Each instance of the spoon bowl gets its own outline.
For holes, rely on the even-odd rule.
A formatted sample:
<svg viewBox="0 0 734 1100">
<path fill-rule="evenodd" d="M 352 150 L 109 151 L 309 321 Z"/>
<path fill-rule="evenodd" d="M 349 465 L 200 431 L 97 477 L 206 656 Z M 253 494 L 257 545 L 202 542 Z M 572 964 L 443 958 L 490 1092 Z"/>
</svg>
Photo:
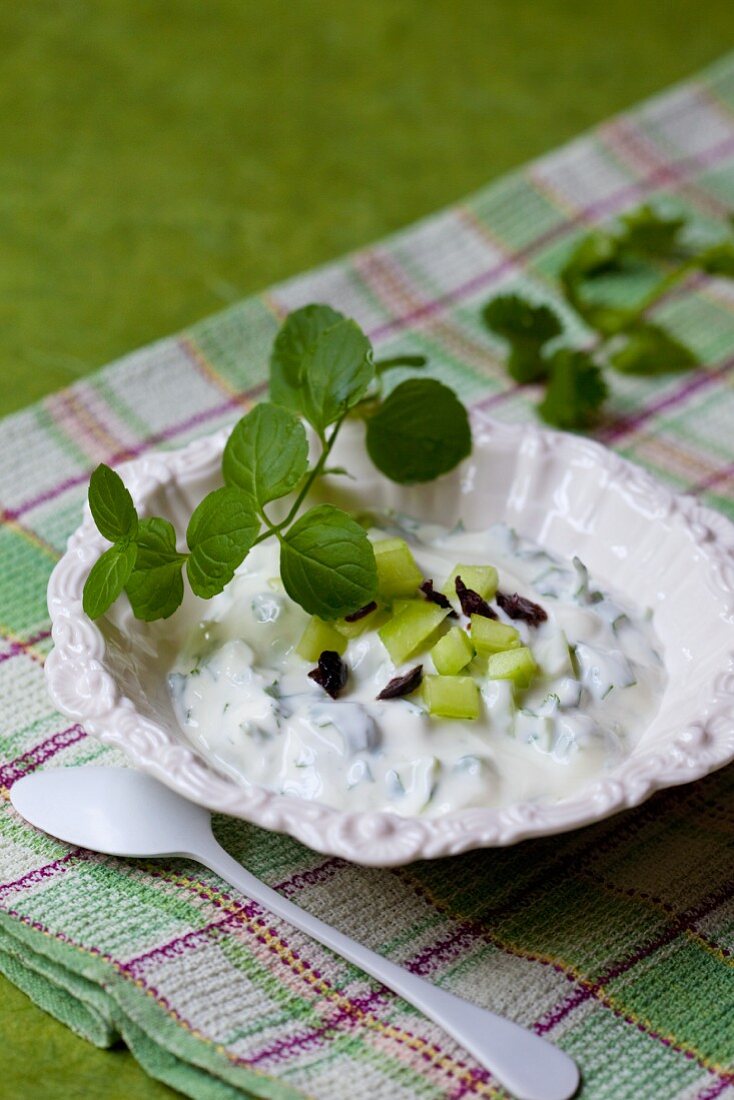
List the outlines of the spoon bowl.
<svg viewBox="0 0 734 1100">
<path fill-rule="evenodd" d="M 208 810 L 184 799 L 149 775 L 128 768 L 108 767 L 71 767 L 40 772 L 19 781 L 13 787 L 11 797 L 15 809 L 27 820 L 47 833 L 70 844 L 110 855 L 141 858 L 177 855 L 193 855 L 203 836 L 211 834 L 210 815 Z"/>
</svg>

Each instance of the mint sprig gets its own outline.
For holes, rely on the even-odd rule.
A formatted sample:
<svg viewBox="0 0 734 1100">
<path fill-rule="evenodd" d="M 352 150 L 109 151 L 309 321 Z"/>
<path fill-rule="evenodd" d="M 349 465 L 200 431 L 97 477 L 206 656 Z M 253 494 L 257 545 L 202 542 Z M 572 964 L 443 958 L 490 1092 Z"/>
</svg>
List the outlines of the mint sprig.
<svg viewBox="0 0 734 1100">
<path fill-rule="evenodd" d="M 327 620 L 342 617 L 368 604 L 376 595 L 377 575 L 374 551 L 364 529 L 344 511 L 331 505 L 321 505 L 309 510 L 291 526 L 281 540 L 281 576 L 286 592 L 308 612 Z"/>
<path fill-rule="evenodd" d="M 405 485 L 430 481 L 451 470 L 471 452 L 471 435 L 465 409 L 451 390 L 440 382 L 430 379 L 412 379 L 401 382 L 367 420 L 366 443 L 370 457 L 379 470 L 392 480 Z"/>
<path fill-rule="evenodd" d="M 583 429 L 593 426 L 609 390 L 602 374 L 607 367 L 624 374 L 648 376 L 690 369 L 700 363 L 694 351 L 648 315 L 659 300 L 697 271 L 713 276 L 734 278 L 734 239 L 724 237 L 714 244 L 695 245 L 686 216 L 670 214 L 648 203 L 627 213 L 610 230 L 594 230 L 579 241 L 558 273 L 560 288 L 568 309 L 591 336 L 581 348 L 569 336 L 557 312 L 546 303 L 538 303 L 516 293 L 497 296 L 485 305 L 481 315 L 486 326 L 509 345 L 507 371 L 517 383 L 545 382 L 545 394 L 538 408 L 544 421 L 566 429 Z M 643 272 L 652 286 L 634 305 L 619 305 L 619 298 L 608 293 Z M 732 232 L 734 221 L 722 231 Z M 600 296 L 599 287 L 603 286 L 607 293 Z"/>
<path fill-rule="evenodd" d="M 131 576 L 137 555 L 137 547 L 135 543 L 120 543 L 112 546 L 102 554 L 92 567 L 83 591 L 83 609 L 89 617 L 95 619 L 110 607 L 122 593 Z"/>
<path fill-rule="evenodd" d="M 220 592 L 232 578 L 236 569 L 252 547 L 261 528 L 254 499 L 242 490 L 225 486 L 207 495 L 196 508 L 189 522 L 186 535 L 190 551 L 186 565 L 188 578 L 193 592 L 200 597 L 208 599 Z"/>
<path fill-rule="evenodd" d="M 252 497 L 260 509 L 270 502 L 284 496 L 296 487 L 306 473 L 308 465 L 308 444 L 305 430 L 301 421 L 285 408 L 266 402 L 258 405 L 236 424 L 225 446 L 222 468 L 225 485 L 241 490 Z"/>
<path fill-rule="evenodd" d="M 84 590 L 84 610 L 96 619 L 125 591 L 136 617 L 148 621 L 169 617 L 184 597 L 184 571 L 194 595 L 209 599 L 223 590 L 254 545 L 271 537 L 279 542 L 281 575 L 286 592 L 307 611 L 327 620 L 345 616 L 367 605 L 376 594 L 377 574 L 373 548 L 362 526 L 346 512 L 329 504 L 301 510 L 314 483 L 323 476 L 349 473 L 327 463 L 344 420 L 349 416 L 366 420 L 366 447 L 376 466 L 391 479 L 405 484 L 430 480 L 455 467 L 472 449 L 467 411 L 449 388 L 431 378 L 405 380 L 383 399 L 384 376 L 393 369 L 425 366 L 425 358 L 403 354 L 375 362 L 371 344 L 358 325 L 327 305 L 309 305 L 290 314 L 277 334 L 270 360 L 270 402 L 262 402 L 235 424 L 222 457 L 223 486 L 212 491 L 195 508 L 186 531 L 187 550 L 179 550 L 173 525 L 159 516 L 139 519 L 131 497 L 117 473 L 102 464 L 91 477 L 89 495 L 90 509 L 100 532 L 113 544 L 89 571 Z M 311 465 L 304 419 L 313 428 L 319 450 Z M 271 503 L 286 501 L 277 521 L 268 513 Z"/>
<path fill-rule="evenodd" d="M 134 538 L 137 532 L 138 518 L 132 499 L 119 474 L 106 465 L 102 464 L 93 471 L 90 481 L 88 498 L 90 510 L 96 526 L 106 540 L 115 543 Z"/>
<path fill-rule="evenodd" d="M 182 602 L 184 589 L 182 571 L 187 555 L 177 551 L 175 530 L 169 521 L 159 517 L 148 517 L 140 521 L 136 540 L 137 550 L 135 565 L 125 588 L 135 616 L 145 621 L 152 621 L 170 616 Z"/>
</svg>

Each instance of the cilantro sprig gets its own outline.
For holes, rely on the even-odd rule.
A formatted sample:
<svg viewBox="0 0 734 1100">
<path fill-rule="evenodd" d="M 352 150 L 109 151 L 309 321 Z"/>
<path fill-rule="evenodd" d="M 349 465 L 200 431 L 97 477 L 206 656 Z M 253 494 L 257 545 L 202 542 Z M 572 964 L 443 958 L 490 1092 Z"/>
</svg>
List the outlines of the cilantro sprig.
<svg viewBox="0 0 734 1100">
<path fill-rule="evenodd" d="M 568 429 L 584 429 L 593 425 L 610 390 L 603 374 L 606 367 L 628 375 L 648 376 L 691 369 L 700 363 L 694 351 L 660 324 L 651 320 L 648 313 L 664 296 L 696 272 L 712 276 L 734 278 L 734 238 L 726 235 L 714 243 L 696 244 L 687 219 L 682 214 L 670 214 L 648 203 L 623 215 L 610 230 L 595 230 L 581 239 L 559 272 L 560 289 L 566 304 L 589 336 L 581 348 L 572 341 L 558 312 L 549 305 L 533 302 L 518 294 L 502 294 L 488 302 L 481 313 L 486 326 L 509 345 L 507 371 L 517 383 L 545 383 L 545 393 L 538 407 L 541 417 L 552 425 Z M 632 279 L 644 282 L 648 289 L 633 305 L 620 305 L 617 291 Z"/>
<path fill-rule="evenodd" d="M 366 421 L 365 444 L 375 466 L 390 479 L 405 484 L 429 481 L 449 471 L 471 452 L 471 435 L 466 410 L 450 389 L 434 379 L 407 378 L 384 397 L 385 374 L 395 369 L 418 369 L 426 364 L 423 356 L 403 355 L 375 362 L 371 344 L 358 325 L 327 305 L 308 305 L 290 314 L 275 338 L 270 361 L 270 400 L 258 404 L 235 424 L 222 456 L 222 486 L 205 496 L 190 516 L 183 550 L 172 523 L 159 516 L 140 518 L 121 476 L 103 463 L 92 473 L 88 503 L 97 529 L 111 544 L 92 567 L 84 585 L 83 608 L 92 619 L 101 616 L 124 591 L 137 618 L 147 621 L 168 618 L 184 598 L 184 575 L 194 595 L 207 599 L 221 592 L 254 546 L 271 537 L 279 542 L 281 578 L 287 594 L 308 612 L 327 620 L 343 617 L 367 605 L 376 596 L 377 574 L 374 553 L 364 528 L 345 511 L 327 503 L 303 509 L 313 483 L 327 474 L 348 474 L 343 468 L 329 467 L 328 460 L 343 422 L 350 416 Z M 311 465 L 305 422 L 312 427 L 319 452 Z M 285 517 L 276 521 L 268 510 L 274 501 L 285 501 Z"/>
</svg>

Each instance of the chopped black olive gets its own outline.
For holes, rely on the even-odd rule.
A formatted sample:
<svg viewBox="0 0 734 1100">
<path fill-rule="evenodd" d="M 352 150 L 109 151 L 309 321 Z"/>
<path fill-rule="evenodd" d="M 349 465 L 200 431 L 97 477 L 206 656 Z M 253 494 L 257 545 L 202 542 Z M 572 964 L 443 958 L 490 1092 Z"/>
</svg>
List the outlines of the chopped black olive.
<svg viewBox="0 0 734 1100">
<path fill-rule="evenodd" d="M 377 608 L 376 601 L 372 601 L 351 614 L 344 617 L 344 621 L 351 623 L 356 622 L 365 617 Z"/>
<path fill-rule="evenodd" d="M 466 587 L 461 576 L 457 576 L 455 582 L 455 587 L 464 615 L 468 617 L 475 614 L 492 619 L 497 619 L 497 615 L 484 599 L 475 591 Z"/>
<path fill-rule="evenodd" d="M 498 591 L 496 595 L 496 599 L 499 606 L 511 619 L 524 621 L 532 626 L 536 626 L 548 619 L 547 613 L 541 606 L 517 594 L 508 595 Z"/>
<path fill-rule="evenodd" d="M 422 681 L 422 665 L 419 665 L 408 672 L 400 676 L 393 678 L 377 696 L 377 700 L 387 700 L 402 697 L 410 694 L 418 688 Z"/>
<path fill-rule="evenodd" d="M 320 654 L 317 667 L 307 674 L 320 686 L 335 700 L 347 682 L 348 675 L 348 666 L 341 659 L 338 653 L 334 651 L 326 650 Z"/>
<path fill-rule="evenodd" d="M 426 580 L 419 586 L 427 600 L 436 604 L 440 607 L 445 609 L 449 609 L 449 618 L 457 616 L 448 598 L 442 592 L 434 590 L 433 584 L 433 580 Z"/>
</svg>

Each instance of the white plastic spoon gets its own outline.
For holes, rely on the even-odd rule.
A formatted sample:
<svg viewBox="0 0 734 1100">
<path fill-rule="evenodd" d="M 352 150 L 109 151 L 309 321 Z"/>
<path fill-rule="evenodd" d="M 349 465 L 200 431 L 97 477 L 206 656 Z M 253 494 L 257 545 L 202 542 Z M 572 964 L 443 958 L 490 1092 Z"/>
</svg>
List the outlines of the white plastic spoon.
<svg viewBox="0 0 734 1100">
<path fill-rule="evenodd" d="M 568 1055 L 525 1028 L 448 993 L 386 959 L 324 923 L 261 882 L 230 856 L 213 837 L 209 810 L 182 798 L 152 777 L 128 768 L 86 767 L 55 768 L 23 778 L 13 786 L 10 797 L 15 808 L 30 823 L 65 842 L 115 856 L 138 857 L 184 856 L 203 864 L 247 896 L 362 969 L 415 1006 L 457 1040 L 519 1100 L 569 1100 L 579 1085 L 578 1067 Z"/>
</svg>

